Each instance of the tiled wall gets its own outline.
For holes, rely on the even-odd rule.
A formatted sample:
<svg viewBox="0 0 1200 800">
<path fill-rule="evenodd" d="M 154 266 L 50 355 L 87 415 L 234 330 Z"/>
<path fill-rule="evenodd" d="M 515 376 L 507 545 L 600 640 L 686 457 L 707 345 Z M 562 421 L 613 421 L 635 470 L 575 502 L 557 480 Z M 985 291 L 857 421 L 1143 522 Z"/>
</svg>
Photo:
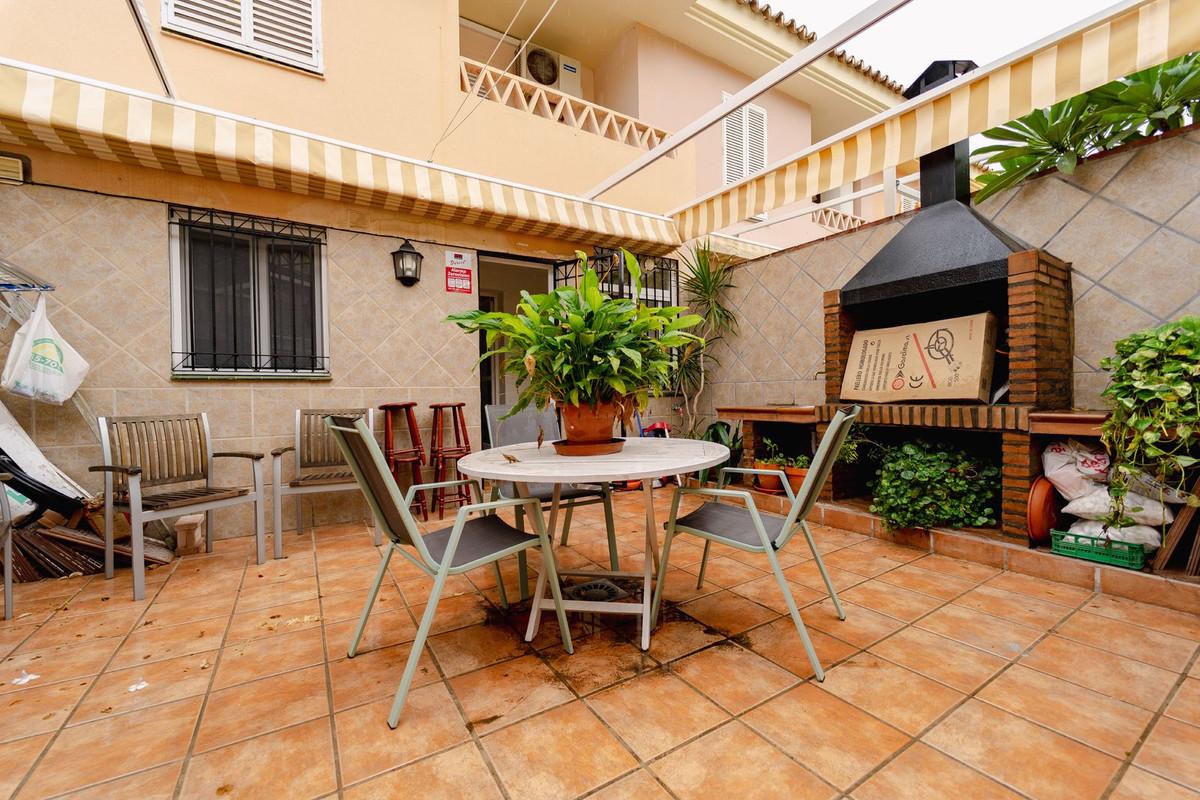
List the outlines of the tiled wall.
<svg viewBox="0 0 1200 800">
<path fill-rule="evenodd" d="M 292 442 L 296 407 L 372 407 L 388 401 L 415 400 L 421 404 L 420 424 L 429 426 L 429 402 L 465 401 L 469 420 L 477 426 L 479 398 L 475 339 L 441 322 L 446 314 L 475 306 L 475 295 L 444 293 L 440 273 L 444 247 L 415 243 L 425 254 L 425 281 L 408 289 L 394 279 L 390 254 L 400 242 L 394 238 L 328 230 L 328 302 L 332 381 L 183 381 L 170 378 L 168 223 L 166 205 L 49 187 L 0 185 L 0 255 L 58 286 L 49 301 L 51 322 L 93 367 L 81 391 L 95 413 L 127 415 L 207 410 L 214 434 L 214 449 L 266 451 Z M 2 394 L 1 399 L 52 461 L 90 489 L 99 485 L 86 467 L 100 462 L 99 444 L 72 404 L 56 407 Z M 355 492 L 303 497 L 305 525 L 365 517 L 365 506 Z M 251 531 L 248 509 L 217 511 L 217 537 Z M 246 462 L 234 460 L 217 464 L 217 480 L 248 483 Z M 284 506 L 284 529 L 294 526 L 294 497 Z M 0 345 L 5 353 L 16 325 L 12 323 L 0 334 Z M 471 427 L 472 441 L 479 446 L 479 427 Z"/>
<path fill-rule="evenodd" d="M 1195 131 L 1084 162 L 1071 177 L 1054 172 L 993 197 L 981 205 L 979 211 L 1016 236 L 1073 264 L 1075 319 L 1074 404 L 1081 408 L 1103 408 L 1100 394 L 1107 380 L 1098 365 L 1117 339 L 1139 329 L 1200 311 L 1200 133 Z M 859 231 L 837 235 L 749 262 L 737 270 L 733 297 L 740 325 L 740 333 L 714 346 L 720 365 L 710 384 L 707 407 L 772 403 L 814 404 L 824 402 L 822 291 L 842 287 L 909 219 L 903 216 Z"/>
</svg>

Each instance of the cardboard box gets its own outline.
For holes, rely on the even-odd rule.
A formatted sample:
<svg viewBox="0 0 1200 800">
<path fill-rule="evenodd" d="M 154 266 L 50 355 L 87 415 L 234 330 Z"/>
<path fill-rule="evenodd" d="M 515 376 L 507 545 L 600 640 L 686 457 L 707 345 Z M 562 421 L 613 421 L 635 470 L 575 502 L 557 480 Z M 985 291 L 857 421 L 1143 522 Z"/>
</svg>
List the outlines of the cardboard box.
<svg viewBox="0 0 1200 800">
<path fill-rule="evenodd" d="M 981 314 L 883 329 L 857 331 L 854 336 L 841 390 L 841 401 L 890 402 L 935 401 L 964 401 L 987 402 L 990 395 L 997 319 L 989 312 Z"/>
</svg>

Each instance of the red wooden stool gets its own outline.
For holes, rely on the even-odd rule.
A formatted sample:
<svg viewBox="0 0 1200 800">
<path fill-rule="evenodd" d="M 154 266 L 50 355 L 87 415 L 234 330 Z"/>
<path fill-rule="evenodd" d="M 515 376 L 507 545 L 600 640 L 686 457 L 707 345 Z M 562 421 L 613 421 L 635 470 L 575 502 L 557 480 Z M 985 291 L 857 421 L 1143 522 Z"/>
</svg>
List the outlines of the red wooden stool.
<svg viewBox="0 0 1200 800">
<path fill-rule="evenodd" d="M 412 485 L 422 483 L 421 467 L 425 462 L 422 441 L 414 410 L 418 403 L 411 402 L 386 403 L 379 407 L 384 413 L 384 437 L 385 459 L 398 484 L 402 482 L 401 474 L 406 464 L 410 468 Z M 425 521 L 429 519 L 428 508 L 424 492 L 418 491 L 415 496 L 411 510 L 419 511 Z M 401 448 L 395 438 L 402 426 L 401 417 L 407 426 L 411 447 Z"/>
<path fill-rule="evenodd" d="M 438 482 L 457 479 L 457 459 L 471 452 L 464 410 L 465 402 L 431 404 L 433 415 L 429 460 L 434 470 L 434 481 Z M 448 489 L 438 488 L 433 490 L 432 506 L 436 508 L 441 520 L 448 505 L 464 505 L 472 502 L 468 486 L 459 486 Z M 444 441 L 446 432 L 444 414 L 447 410 L 452 414 L 453 446 L 448 446 Z M 453 469 L 453 478 L 447 473 Z"/>
</svg>

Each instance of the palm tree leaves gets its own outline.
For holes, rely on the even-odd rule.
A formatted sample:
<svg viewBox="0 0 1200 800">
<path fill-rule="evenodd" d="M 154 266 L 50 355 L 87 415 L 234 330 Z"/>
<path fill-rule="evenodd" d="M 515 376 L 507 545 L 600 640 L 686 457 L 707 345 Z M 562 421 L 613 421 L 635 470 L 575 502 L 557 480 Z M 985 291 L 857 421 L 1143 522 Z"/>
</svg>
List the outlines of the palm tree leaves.
<svg viewBox="0 0 1200 800">
<path fill-rule="evenodd" d="M 1200 54 L 1194 53 L 1131 75 L 986 131 L 982 135 L 998 143 L 977 148 L 972 156 L 986 156 L 983 163 L 1000 169 L 996 172 L 985 173 L 978 178 L 984 187 L 975 194 L 975 203 L 1018 183 L 1034 173 L 1053 168 L 1071 175 L 1079 160 L 1090 154 L 1117 146 L 1135 138 L 1180 127 L 1194 119 L 1200 97 Z"/>
</svg>

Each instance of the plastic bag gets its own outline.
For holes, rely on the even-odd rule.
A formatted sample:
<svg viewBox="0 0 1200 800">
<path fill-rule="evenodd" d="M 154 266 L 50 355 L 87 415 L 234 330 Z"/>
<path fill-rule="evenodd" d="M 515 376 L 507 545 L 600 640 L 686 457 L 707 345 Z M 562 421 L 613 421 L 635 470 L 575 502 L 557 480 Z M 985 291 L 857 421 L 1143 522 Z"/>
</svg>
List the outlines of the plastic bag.
<svg viewBox="0 0 1200 800">
<path fill-rule="evenodd" d="M 1189 494 L 1156 480 L 1153 476 L 1143 472 L 1139 472 L 1130 477 L 1129 484 L 1130 488 L 1141 495 L 1159 500 L 1160 502 L 1174 504 L 1183 504 L 1187 502 Z"/>
<path fill-rule="evenodd" d="M 1120 528 L 1112 527 L 1105 528 L 1103 522 L 1091 520 L 1079 520 L 1070 526 L 1067 532 L 1085 536 L 1135 544 L 1142 544 L 1147 551 L 1157 550 L 1161 545 L 1161 535 L 1156 529 L 1143 525 L 1134 525 Z"/>
<path fill-rule="evenodd" d="M 54 404 L 62 404 L 73 395 L 88 373 L 89 365 L 59 334 L 47 318 L 44 295 L 40 295 L 33 313 L 15 334 L 0 384 L 11 393 Z"/>
<path fill-rule="evenodd" d="M 1097 481 L 1103 482 L 1106 478 L 1109 465 L 1107 454 L 1102 450 L 1094 450 L 1072 440 L 1067 442 L 1052 442 L 1043 450 L 1042 461 L 1044 475 L 1067 500 L 1072 501 L 1088 495 L 1096 489 Z"/>
<path fill-rule="evenodd" d="M 1169 524 L 1174 520 L 1174 512 L 1156 500 L 1131 492 L 1126 496 L 1124 515 L 1141 525 L 1158 526 Z M 1084 497 L 1072 501 L 1063 508 L 1063 513 L 1089 520 L 1101 520 L 1110 514 L 1112 503 L 1107 487 L 1100 486 Z"/>
</svg>

